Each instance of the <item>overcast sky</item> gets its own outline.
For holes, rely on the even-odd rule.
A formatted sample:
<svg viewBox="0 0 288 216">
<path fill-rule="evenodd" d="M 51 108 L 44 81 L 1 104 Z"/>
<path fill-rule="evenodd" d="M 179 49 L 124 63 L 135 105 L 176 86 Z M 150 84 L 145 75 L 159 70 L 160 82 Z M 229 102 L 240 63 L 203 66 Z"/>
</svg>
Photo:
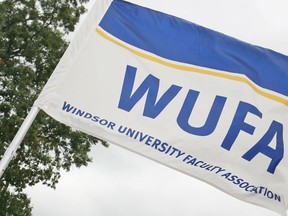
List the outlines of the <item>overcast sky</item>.
<svg viewBox="0 0 288 216">
<path fill-rule="evenodd" d="M 64 172 L 56 190 L 51 189 L 44 186 L 38 185 L 28 190 L 34 208 L 33 215 L 38 216 L 136 216 L 184 216 L 188 215 L 199 216 L 277 216 L 277 214 L 265 209 L 242 202 L 206 184 L 123 149 L 112 145 L 107 149 L 98 144 L 92 151 L 93 163 L 87 167 L 79 169 L 74 169 L 68 173 Z M 131 0 L 129 1 L 180 17 L 247 42 L 269 48 L 282 53 L 288 56 L 288 15 L 287 11 L 288 5 L 288 0 L 241 0 L 234 1 L 226 0 Z"/>
</svg>

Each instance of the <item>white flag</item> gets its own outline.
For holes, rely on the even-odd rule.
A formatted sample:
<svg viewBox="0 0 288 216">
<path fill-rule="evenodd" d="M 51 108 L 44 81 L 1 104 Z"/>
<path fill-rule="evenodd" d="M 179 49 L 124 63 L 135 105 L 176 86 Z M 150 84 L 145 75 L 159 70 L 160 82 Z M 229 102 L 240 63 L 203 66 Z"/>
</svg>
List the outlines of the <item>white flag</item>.
<svg viewBox="0 0 288 216">
<path fill-rule="evenodd" d="M 75 38 L 70 45 L 35 104 L 57 120 L 79 130 L 130 150 L 186 174 L 206 182 L 239 199 L 267 208 L 284 215 L 288 205 L 288 158 L 286 149 L 288 133 L 288 57 L 264 48 L 254 46 L 175 17 L 119 0 L 98 0 Z"/>
</svg>

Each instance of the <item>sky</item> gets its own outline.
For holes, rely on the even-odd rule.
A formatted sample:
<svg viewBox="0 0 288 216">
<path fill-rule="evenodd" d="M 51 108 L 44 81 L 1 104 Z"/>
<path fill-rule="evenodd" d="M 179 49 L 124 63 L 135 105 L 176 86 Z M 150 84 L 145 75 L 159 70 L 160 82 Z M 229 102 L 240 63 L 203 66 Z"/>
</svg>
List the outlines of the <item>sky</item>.
<svg viewBox="0 0 288 216">
<path fill-rule="evenodd" d="M 93 147 L 90 155 L 94 160 L 89 166 L 78 169 L 74 167 L 71 172 L 64 173 L 55 191 L 40 184 L 26 190 L 31 198 L 33 207 L 33 216 L 61 216 L 65 215 L 74 216 L 163 216 L 184 216 L 188 215 L 203 216 L 241 216 L 245 215 L 254 216 L 278 216 L 274 212 L 238 200 L 222 192 L 207 184 L 166 167 L 155 162 L 116 146 L 112 145 L 108 149 L 99 144 Z M 134 3 L 174 15 L 249 43 L 272 49 L 288 56 L 288 15 L 287 11 L 288 5 L 288 0 L 238 0 L 234 1 L 228 0 L 156 0 L 128 0 Z M 91 1 L 90 6 L 95 2 Z"/>
</svg>

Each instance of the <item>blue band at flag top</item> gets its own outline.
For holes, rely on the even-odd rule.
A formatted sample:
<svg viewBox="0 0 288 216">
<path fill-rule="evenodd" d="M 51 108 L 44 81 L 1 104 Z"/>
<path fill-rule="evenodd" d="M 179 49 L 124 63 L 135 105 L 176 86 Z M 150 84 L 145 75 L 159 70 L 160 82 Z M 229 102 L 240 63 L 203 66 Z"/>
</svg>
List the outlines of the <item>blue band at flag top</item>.
<svg viewBox="0 0 288 216">
<path fill-rule="evenodd" d="M 288 97 L 288 90 L 287 86 L 288 80 L 288 57 L 271 50 L 249 44 L 215 31 L 200 26 L 179 18 L 129 3 L 118 0 L 114 0 L 99 25 L 104 30 L 118 39 L 128 44 L 166 59 L 174 61 L 228 72 L 237 75 L 245 75 L 254 83 L 261 87 L 283 95 Z M 281 103 L 287 104 L 287 101 Z"/>
</svg>

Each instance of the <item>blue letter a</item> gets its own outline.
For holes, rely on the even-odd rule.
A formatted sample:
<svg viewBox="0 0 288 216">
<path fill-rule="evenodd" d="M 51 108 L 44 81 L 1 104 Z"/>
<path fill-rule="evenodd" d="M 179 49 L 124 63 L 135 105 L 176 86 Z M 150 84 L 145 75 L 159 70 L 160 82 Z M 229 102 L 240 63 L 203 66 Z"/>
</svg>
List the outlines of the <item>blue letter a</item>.
<svg viewBox="0 0 288 216">
<path fill-rule="evenodd" d="M 170 88 L 161 96 L 157 102 L 156 101 L 158 93 L 160 80 L 152 75 L 148 75 L 138 88 L 135 91 L 132 95 L 132 90 L 134 85 L 137 68 L 127 65 L 126 72 L 124 80 L 118 108 L 122 109 L 128 112 L 130 112 L 135 105 L 144 95 L 147 91 L 147 95 L 143 115 L 152 118 L 156 118 L 171 101 L 178 93 L 181 89 L 181 87 L 174 85 L 170 86 Z"/>
<path fill-rule="evenodd" d="M 267 171 L 273 174 L 274 174 L 275 171 L 279 163 L 280 163 L 284 156 L 284 150 L 283 129 L 283 125 L 277 121 L 273 121 L 268 130 L 260 140 L 246 153 L 242 156 L 246 160 L 250 161 L 260 153 L 264 154 L 265 155 L 270 158 L 271 158 L 271 161 Z M 276 147 L 274 150 L 273 148 L 269 146 L 270 142 L 272 141 L 275 136 L 276 140 Z"/>
</svg>

